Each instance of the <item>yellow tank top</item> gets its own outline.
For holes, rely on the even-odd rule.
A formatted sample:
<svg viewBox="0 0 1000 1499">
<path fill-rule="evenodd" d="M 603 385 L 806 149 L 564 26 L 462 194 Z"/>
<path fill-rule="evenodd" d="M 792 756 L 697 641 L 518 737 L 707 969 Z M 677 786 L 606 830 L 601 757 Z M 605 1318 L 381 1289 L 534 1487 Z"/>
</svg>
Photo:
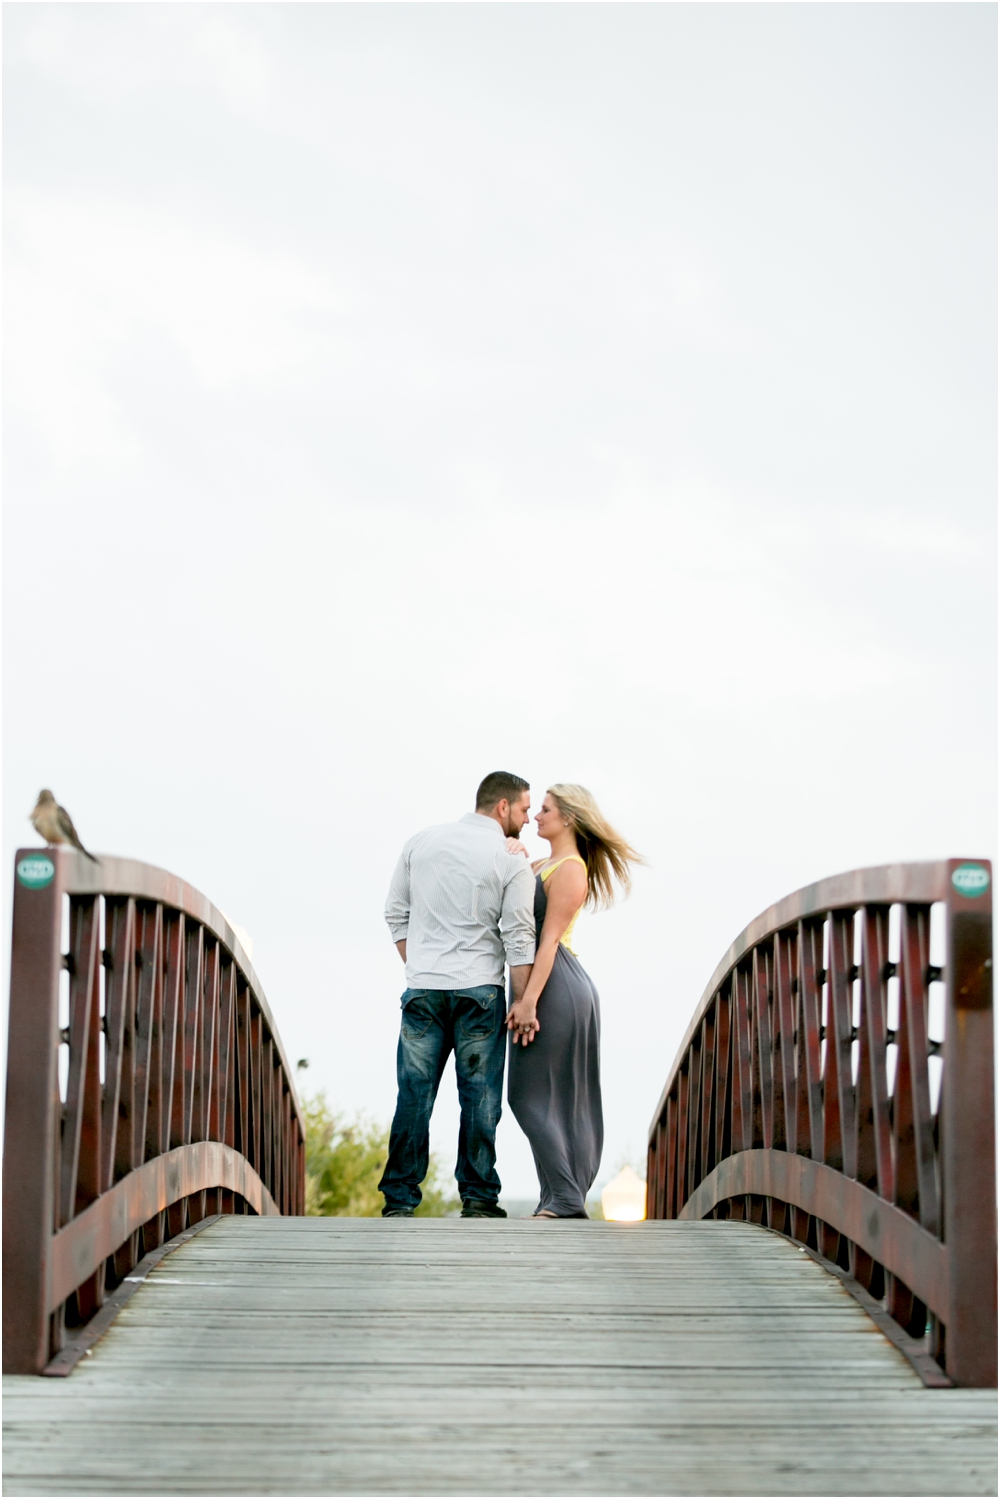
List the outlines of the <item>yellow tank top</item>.
<svg viewBox="0 0 1000 1499">
<path fill-rule="evenodd" d="M 560 860 L 539 872 L 543 885 L 547 879 L 562 863 L 574 860 L 582 864 L 586 872 L 586 861 L 578 855 L 572 855 Z M 580 913 L 579 909 L 577 910 L 560 940 L 560 945 L 564 945 L 573 956 L 577 955 L 571 945 L 571 938 Z"/>
</svg>

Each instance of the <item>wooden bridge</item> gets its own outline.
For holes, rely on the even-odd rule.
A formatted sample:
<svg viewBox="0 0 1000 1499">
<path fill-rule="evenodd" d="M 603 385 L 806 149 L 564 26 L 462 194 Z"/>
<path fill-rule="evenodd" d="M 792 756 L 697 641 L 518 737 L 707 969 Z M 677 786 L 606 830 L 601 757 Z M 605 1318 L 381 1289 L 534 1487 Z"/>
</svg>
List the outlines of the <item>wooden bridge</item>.
<svg viewBox="0 0 1000 1499">
<path fill-rule="evenodd" d="M 990 866 L 979 860 L 855 872 L 798 893 L 753 922 L 721 962 L 698 1007 L 652 1120 L 647 1223 L 306 1219 L 301 1111 L 271 1012 L 235 933 L 206 899 L 160 870 L 110 858 L 93 867 L 71 852 L 19 852 L 13 934 L 4 1199 L 5 1492 L 12 1494 L 995 1494 L 996 1336 Z M 931 920 L 944 919 L 945 962 L 931 963 Z"/>
</svg>

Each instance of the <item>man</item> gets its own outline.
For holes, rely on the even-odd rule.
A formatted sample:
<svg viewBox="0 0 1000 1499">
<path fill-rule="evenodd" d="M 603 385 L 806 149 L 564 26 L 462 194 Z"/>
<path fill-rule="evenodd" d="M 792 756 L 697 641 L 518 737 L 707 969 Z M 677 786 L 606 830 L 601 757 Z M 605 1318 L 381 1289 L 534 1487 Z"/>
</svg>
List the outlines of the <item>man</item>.
<svg viewBox="0 0 1000 1499">
<path fill-rule="evenodd" d="M 454 823 L 428 828 L 407 841 L 392 880 L 384 915 L 407 971 L 397 1056 L 398 1097 L 387 1163 L 379 1188 L 385 1196 L 384 1217 L 413 1217 L 428 1168 L 429 1122 L 447 1057 L 454 1050 L 461 1116 L 456 1173 L 465 1218 L 505 1218 L 498 1202 L 500 1183 L 495 1167 L 495 1132 L 500 1115 L 506 1040 L 504 962 L 509 963 L 515 1000 L 523 994 L 535 956 L 534 878 L 526 857 L 508 848 L 528 819 L 531 787 L 519 776 L 494 771 L 478 787 L 475 810 Z"/>
</svg>

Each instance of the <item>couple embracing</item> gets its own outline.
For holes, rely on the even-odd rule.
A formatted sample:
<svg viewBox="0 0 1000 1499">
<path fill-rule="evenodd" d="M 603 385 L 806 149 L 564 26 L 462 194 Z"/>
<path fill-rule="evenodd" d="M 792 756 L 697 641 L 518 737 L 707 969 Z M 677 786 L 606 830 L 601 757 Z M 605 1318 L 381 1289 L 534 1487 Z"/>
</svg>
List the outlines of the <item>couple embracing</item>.
<svg viewBox="0 0 1000 1499">
<path fill-rule="evenodd" d="M 431 1114 L 447 1057 L 454 1051 L 461 1115 L 456 1172 L 464 1217 L 503 1218 L 494 1138 L 500 1116 L 507 1036 L 511 1038 L 508 1101 L 532 1148 L 540 1189 L 536 1218 L 587 1218 L 585 1200 L 598 1171 L 603 1143 L 599 1050 L 600 1016 L 598 993 L 570 945 L 581 907 L 611 905 L 616 881 L 627 891 L 636 852 L 606 822 L 589 792 L 579 785 L 557 784 L 549 789 L 535 818 L 539 835 L 550 844 L 550 856 L 531 866 L 519 837 L 530 814 L 530 786 L 520 777 L 496 771 L 482 780 L 473 811 L 456 822 L 426 829 L 407 841 L 392 880 L 384 914 L 407 971 L 397 1055 L 398 1098 L 386 1166 L 379 1188 L 385 1197 L 384 1217 L 410 1217 L 421 1200 L 420 1185 L 427 1173 Z M 504 984 L 505 962 L 510 971 L 509 1004 Z"/>
</svg>

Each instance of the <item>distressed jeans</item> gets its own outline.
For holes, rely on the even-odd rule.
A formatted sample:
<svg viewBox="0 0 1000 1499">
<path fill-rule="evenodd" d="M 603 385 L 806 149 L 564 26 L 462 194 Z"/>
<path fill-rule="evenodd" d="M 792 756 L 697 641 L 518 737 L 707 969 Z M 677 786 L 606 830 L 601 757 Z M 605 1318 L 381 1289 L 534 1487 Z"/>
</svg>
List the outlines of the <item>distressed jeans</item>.
<svg viewBox="0 0 1000 1499">
<path fill-rule="evenodd" d="M 390 1136 L 388 1161 L 378 1189 L 385 1195 L 385 1208 L 417 1208 L 428 1167 L 430 1118 L 447 1058 L 454 1050 L 461 1118 L 455 1174 L 461 1198 L 496 1204 L 501 1184 L 495 1168 L 495 1132 L 501 1113 L 502 1088 L 506 1045 L 506 998 L 503 984 L 455 989 L 407 989 L 402 996 L 402 1018 L 397 1053 L 398 1100 Z"/>
</svg>

